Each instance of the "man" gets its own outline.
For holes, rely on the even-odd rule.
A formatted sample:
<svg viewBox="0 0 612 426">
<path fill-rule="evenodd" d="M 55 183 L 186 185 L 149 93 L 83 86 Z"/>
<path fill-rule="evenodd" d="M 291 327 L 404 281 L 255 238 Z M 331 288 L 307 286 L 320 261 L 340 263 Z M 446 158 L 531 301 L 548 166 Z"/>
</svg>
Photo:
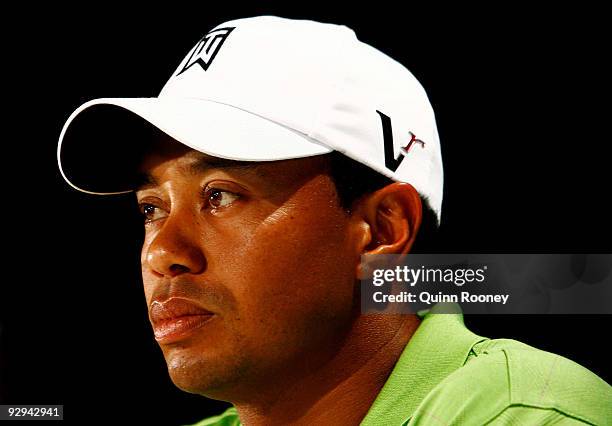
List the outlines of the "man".
<svg viewBox="0 0 612 426">
<path fill-rule="evenodd" d="M 434 112 L 421 85 L 402 65 L 360 41 L 348 27 L 266 16 L 225 22 L 206 34 L 186 56 L 156 99 L 101 99 L 86 103 L 71 115 L 61 134 L 57 156 L 63 176 L 74 188 L 99 195 L 135 191 L 145 228 L 141 262 L 145 293 L 155 337 L 162 350 L 173 382 L 185 391 L 230 402 L 235 406 L 219 416 L 202 421 L 200 425 L 257 424 L 524 424 L 569 423 L 604 424 L 612 418 L 612 390 L 603 380 L 569 360 L 511 340 L 490 340 L 467 331 L 460 314 L 438 314 L 435 309 L 419 315 L 363 314 L 360 308 L 359 279 L 368 277 L 359 259 L 366 254 L 406 254 L 428 243 L 425 231 L 435 227 L 441 216 L 443 172 Z"/>
</svg>

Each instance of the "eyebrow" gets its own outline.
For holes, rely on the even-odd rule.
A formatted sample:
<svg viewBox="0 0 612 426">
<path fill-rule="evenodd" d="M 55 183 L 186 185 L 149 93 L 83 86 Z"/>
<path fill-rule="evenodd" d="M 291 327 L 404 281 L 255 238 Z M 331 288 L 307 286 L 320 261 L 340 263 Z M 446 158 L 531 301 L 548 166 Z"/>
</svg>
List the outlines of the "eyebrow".
<svg viewBox="0 0 612 426">
<path fill-rule="evenodd" d="M 213 169 L 223 169 L 240 170 L 248 172 L 256 171 L 265 162 L 245 161 L 241 161 L 208 156 L 202 153 L 202 156 L 188 168 L 192 174 L 198 174 Z"/>
<path fill-rule="evenodd" d="M 189 174 L 197 175 L 207 171 L 218 169 L 231 170 L 238 170 L 245 173 L 251 173 L 258 174 L 259 168 L 266 162 L 242 161 L 209 156 L 203 154 L 195 162 L 188 167 Z M 151 174 L 141 172 L 136 174 L 135 183 L 135 191 L 141 190 L 160 185 L 158 182 Z"/>
<path fill-rule="evenodd" d="M 152 175 L 148 173 L 143 173 L 141 172 L 136 174 L 135 180 L 134 191 L 142 190 L 153 187 L 158 186 L 158 182 Z"/>
</svg>

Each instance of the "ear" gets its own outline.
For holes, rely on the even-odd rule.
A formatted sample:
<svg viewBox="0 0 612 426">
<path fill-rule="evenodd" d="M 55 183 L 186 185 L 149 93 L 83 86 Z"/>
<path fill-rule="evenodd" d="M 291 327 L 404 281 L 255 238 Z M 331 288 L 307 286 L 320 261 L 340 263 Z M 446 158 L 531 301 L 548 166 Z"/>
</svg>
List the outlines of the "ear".
<svg viewBox="0 0 612 426">
<path fill-rule="evenodd" d="M 360 254 L 405 254 L 410 251 L 421 223 L 423 214 L 421 198 L 415 188 L 407 183 L 395 182 L 369 195 L 358 202 L 358 206 L 354 209 L 353 214 L 359 222 L 360 240 Z M 358 266 L 357 276 L 361 276 L 361 266 Z"/>
</svg>

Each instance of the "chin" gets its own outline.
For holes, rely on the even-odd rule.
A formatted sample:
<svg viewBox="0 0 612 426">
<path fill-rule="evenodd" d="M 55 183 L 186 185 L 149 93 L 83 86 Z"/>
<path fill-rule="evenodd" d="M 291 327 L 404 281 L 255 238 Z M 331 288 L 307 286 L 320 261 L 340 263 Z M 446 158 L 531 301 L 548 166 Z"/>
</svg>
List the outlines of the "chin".
<svg viewBox="0 0 612 426">
<path fill-rule="evenodd" d="M 234 366 L 228 365 L 227 359 L 222 362 L 217 362 L 197 355 L 186 353 L 186 351 L 172 351 L 168 354 L 165 354 L 168 371 L 171 379 L 175 386 L 185 392 L 201 395 L 209 398 L 221 400 L 228 400 L 227 395 L 232 393 L 231 388 L 241 381 L 240 369 Z"/>
</svg>

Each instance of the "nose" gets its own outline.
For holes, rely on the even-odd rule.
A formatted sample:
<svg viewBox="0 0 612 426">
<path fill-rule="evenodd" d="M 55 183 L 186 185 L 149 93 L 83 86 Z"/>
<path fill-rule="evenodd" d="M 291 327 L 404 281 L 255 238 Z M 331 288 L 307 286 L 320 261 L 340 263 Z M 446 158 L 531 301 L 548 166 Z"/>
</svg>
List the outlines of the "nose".
<svg viewBox="0 0 612 426">
<path fill-rule="evenodd" d="M 205 269 L 206 263 L 206 259 L 202 250 L 200 243 L 196 237 L 199 234 L 193 226 L 189 226 L 187 222 L 178 218 L 172 218 L 172 214 L 165 221 L 161 228 L 145 248 L 145 259 L 146 264 L 151 270 L 160 275 L 170 277 L 174 277 L 181 274 L 199 274 Z"/>
</svg>

